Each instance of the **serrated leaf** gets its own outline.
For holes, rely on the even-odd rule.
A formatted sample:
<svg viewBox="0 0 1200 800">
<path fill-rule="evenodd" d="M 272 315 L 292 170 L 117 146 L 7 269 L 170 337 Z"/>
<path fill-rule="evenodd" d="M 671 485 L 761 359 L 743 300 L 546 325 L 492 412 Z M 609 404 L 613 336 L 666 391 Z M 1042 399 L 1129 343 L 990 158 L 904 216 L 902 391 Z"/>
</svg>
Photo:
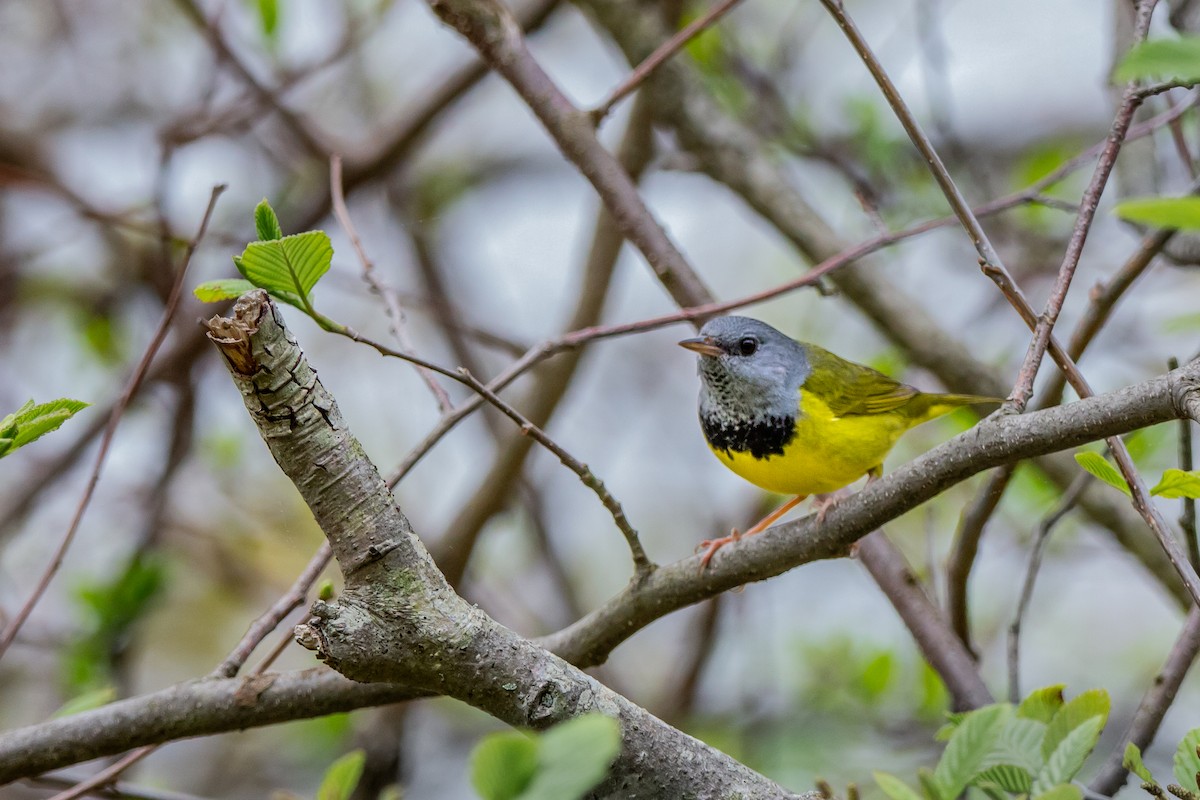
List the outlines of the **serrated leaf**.
<svg viewBox="0 0 1200 800">
<path fill-rule="evenodd" d="M 64 717 L 101 707 L 111 702 L 117 698 L 116 686 L 108 685 L 84 692 L 70 699 L 54 712 L 53 718 Z"/>
<path fill-rule="evenodd" d="M 541 736 L 538 751 L 538 767 L 529 786 L 518 796 L 518 800 L 579 800 L 603 780 L 620 749 L 621 739 L 620 726 L 616 719 L 598 713 L 591 713 L 560 723 Z"/>
<path fill-rule="evenodd" d="M 333 762 L 326 771 L 317 792 L 317 800 L 349 800 L 361 777 L 365 763 L 365 751 L 358 749 L 350 752 Z"/>
<path fill-rule="evenodd" d="M 1147 198 L 1136 198 L 1120 202 L 1114 207 L 1114 213 L 1121 218 L 1131 222 L 1140 223 L 1160 228 L 1192 230 L 1200 229 L 1200 197 L 1151 197 Z"/>
<path fill-rule="evenodd" d="M 1089 451 L 1075 454 L 1075 459 L 1082 468 L 1100 480 L 1130 496 L 1131 492 L 1127 483 L 1119 471 L 1098 453 Z"/>
<path fill-rule="evenodd" d="M 305 310 L 309 309 L 308 295 L 319 279 L 330 269 L 333 250 L 329 237 L 322 231 L 310 231 L 273 240 L 249 243 L 241 256 L 234 259 L 236 266 L 249 281 L 282 300 Z"/>
<path fill-rule="evenodd" d="M 1048 760 L 1064 738 L 1073 730 L 1092 717 L 1100 717 L 1101 729 L 1107 720 L 1111 704 L 1107 692 L 1102 689 L 1091 689 L 1080 694 L 1062 706 L 1049 724 L 1042 747 L 1042 756 Z"/>
<path fill-rule="evenodd" d="M 1037 773 L 1044 764 L 1041 747 L 1047 728 L 1046 724 L 1033 719 L 1014 717 L 1005 724 L 994 744 L 991 752 L 985 762 L 986 766 L 1005 764 L 1012 764 L 1022 768 L 1032 775 Z"/>
<path fill-rule="evenodd" d="M 85 402 L 66 398 L 62 398 L 36 405 L 32 400 L 27 402 L 17 411 L 0 420 L 0 457 L 30 443 L 55 430 L 77 413 L 91 404 Z"/>
<path fill-rule="evenodd" d="M 923 800 L 922 796 L 898 778 L 888 773 L 876 771 L 872 774 L 876 782 L 884 793 L 892 800 Z"/>
<path fill-rule="evenodd" d="M 1008 792 L 1016 794 L 1029 792 L 1032 785 L 1033 778 L 1030 772 L 1024 768 L 1013 764 L 1001 763 L 988 768 L 979 773 L 973 781 L 972 785 L 991 783 L 996 785 Z"/>
<path fill-rule="evenodd" d="M 474 749 L 470 757 L 471 780 L 476 792 L 485 800 L 514 800 L 529 785 L 537 768 L 539 743 L 532 736 L 516 732 L 495 733 L 485 737 Z"/>
<path fill-rule="evenodd" d="M 970 712 L 954 732 L 934 772 L 934 778 L 945 798 L 956 798 L 980 771 L 984 767 L 1003 726 L 1013 713 L 1012 707 L 1006 704 L 994 704 Z"/>
<path fill-rule="evenodd" d="M 219 302 L 237 299 L 242 295 L 257 288 L 254 284 L 247 280 L 241 279 L 223 279 L 204 282 L 193 289 L 194 296 L 203 302 Z"/>
<path fill-rule="evenodd" d="M 1200 727 L 1187 732 L 1176 751 L 1173 762 L 1174 768 L 1174 774 L 1179 785 L 1193 793 L 1199 793 L 1197 774 L 1200 770 L 1200 754 L 1198 750 L 1200 746 Z"/>
<path fill-rule="evenodd" d="M 1078 787 L 1070 784 L 1062 784 L 1051 788 L 1034 797 L 1033 800 L 1082 800 L 1083 797 L 1082 792 Z"/>
<path fill-rule="evenodd" d="M 1155 78 L 1187 81 L 1200 79 L 1200 37 L 1182 37 L 1171 39 L 1161 39 L 1143 42 L 1132 47 L 1115 70 L 1114 77 L 1118 82 L 1144 78 Z"/>
<path fill-rule="evenodd" d="M 1132 742 L 1128 742 L 1125 749 L 1122 762 L 1122 766 L 1126 769 L 1131 772 L 1144 782 L 1149 783 L 1154 783 L 1153 777 L 1149 770 L 1144 765 L 1140 749 L 1137 745 Z"/>
<path fill-rule="evenodd" d="M 1184 497 L 1193 498 L 1200 498 L 1200 470 L 1189 472 L 1174 468 L 1166 469 L 1159 483 L 1150 490 L 1152 495 L 1172 499 Z"/>
<path fill-rule="evenodd" d="M 254 215 L 256 231 L 259 241 L 273 241 L 285 238 L 276 214 L 265 197 L 255 208 Z"/>
<path fill-rule="evenodd" d="M 1048 724 L 1064 703 L 1063 691 L 1065 684 L 1058 684 L 1037 689 L 1030 693 L 1020 704 L 1017 709 L 1017 717 L 1035 720 Z"/>
<path fill-rule="evenodd" d="M 1080 724 L 1074 727 L 1057 744 L 1052 753 L 1048 756 L 1044 767 L 1035 778 L 1032 791 L 1036 794 L 1041 794 L 1060 784 L 1069 783 L 1079 771 L 1097 742 L 1106 717 L 1096 715 L 1088 718 Z"/>
</svg>

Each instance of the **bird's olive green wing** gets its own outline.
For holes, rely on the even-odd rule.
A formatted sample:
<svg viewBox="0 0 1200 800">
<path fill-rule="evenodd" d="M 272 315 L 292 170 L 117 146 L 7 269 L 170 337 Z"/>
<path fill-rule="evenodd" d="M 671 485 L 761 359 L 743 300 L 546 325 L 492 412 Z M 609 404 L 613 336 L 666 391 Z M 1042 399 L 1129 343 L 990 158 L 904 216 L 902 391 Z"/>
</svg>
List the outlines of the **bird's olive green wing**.
<svg viewBox="0 0 1200 800">
<path fill-rule="evenodd" d="M 881 414 L 901 409 L 920 394 L 916 389 L 893 379 L 873 369 L 841 358 L 815 345 L 805 344 L 811 371 L 802 388 L 824 402 L 835 416 Z"/>
</svg>

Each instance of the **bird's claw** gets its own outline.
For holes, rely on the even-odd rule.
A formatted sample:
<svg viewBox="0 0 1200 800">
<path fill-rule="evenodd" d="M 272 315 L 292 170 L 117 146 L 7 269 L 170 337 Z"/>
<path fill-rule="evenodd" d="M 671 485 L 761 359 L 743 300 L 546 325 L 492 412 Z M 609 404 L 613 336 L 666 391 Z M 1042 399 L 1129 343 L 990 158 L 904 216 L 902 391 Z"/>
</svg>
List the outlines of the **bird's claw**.
<svg viewBox="0 0 1200 800">
<path fill-rule="evenodd" d="M 703 573 L 715 553 L 724 546 L 739 541 L 743 536 L 738 529 L 734 528 L 729 536 L 708 540 L 704 540 L 699 543 L 696 548 L 696 552 L 704 551 L 700 560 L 699 572 Z"/>
</svg>

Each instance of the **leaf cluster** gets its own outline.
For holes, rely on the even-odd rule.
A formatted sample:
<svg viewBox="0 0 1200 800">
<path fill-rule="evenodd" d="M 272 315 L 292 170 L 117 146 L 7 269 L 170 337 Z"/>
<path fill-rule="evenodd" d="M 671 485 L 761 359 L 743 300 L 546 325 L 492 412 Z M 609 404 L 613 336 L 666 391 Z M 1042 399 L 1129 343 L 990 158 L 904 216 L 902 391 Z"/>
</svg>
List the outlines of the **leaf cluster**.
<svg viewBox="0 0 1200 800">
<path fill-rule="evenodd" d="M 0 458 L 36 440 L 42 436 L 55 430 L 79 411 L 89 406 L 89 403 L 65 398 L 36 405 L 31 399 L 13 413 L 0 420 Z"/>
<path fill-rule="evenodd" d="M 971 789 L 991 800 L 1029 799 L 1034 800 L 1082 800 L 1082 791 L 1071 782 L 1095 746 L 1109 714 L 1110 702 L 1105 690 L 1089 690 L 1066 702 L 1060 685 L 1037 689 L 1018 705 L 999 703 L 954 716 L 938 735 L 948 743 L 935 769 L 918 771 L 919 792 L 891 774 L 876 772 L 876 781 L 891 800 L 953 800 Z"/>
</svg>

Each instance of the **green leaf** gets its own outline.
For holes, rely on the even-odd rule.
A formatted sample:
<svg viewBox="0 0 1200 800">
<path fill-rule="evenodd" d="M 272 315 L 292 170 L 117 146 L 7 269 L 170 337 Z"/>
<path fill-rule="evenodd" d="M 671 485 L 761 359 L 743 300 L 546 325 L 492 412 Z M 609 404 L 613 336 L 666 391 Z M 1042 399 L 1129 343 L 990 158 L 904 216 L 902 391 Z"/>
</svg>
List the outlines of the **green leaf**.
<svg viewBox="0 0 1200 800">
<path fill-rule="evenodd" d="M 1114 77 L 1118 82 L 1144 78 L 1156 78 L 1185 81 L 1200 80 L 1200 37 L 1182 37 L 1173 39 L 1164 39 L 1142 42 L 1130 49 L 1114 72 Z"/>
<path fill-rule="evenodd" d="M 1152 495 L 1172 499 L 1184 497 L 1193 498 L 1200 498 L 1200 470 L 1188 472 L 1174 468 L 1166 469 L 1159 483 L 1150 490 Z"/>
<path fill-rule="evenodd" d="M 117 698 L 117 691 L 115 686 L 108 685 L 89 690 L 72 698 L 62 705 L 52 716 L 55 718 L 64 717 L 101 707 L 111 702 Z"/>
<path fill-rule="evenodd" d="M 973 786 L 992 782 L 1006 791 L 1015 794 L 1028 793 L 1032 785 L 1033 778 L 1029 771 L 1022 767 L 1012 764 L 998 764 L 979 773 L 972 782 Z"/>
<path fill-rule="evenodd" d="M 518 732 L 505 732 L 487 735 L 474 749 L 470 758 L 471 782 L 478 794 L 485 800 L 513 800 L 529 785 L 537 768 L 539 741 L 527 734 Z"/>
<path fill-rule="evenodd" d="M 1058 747 L 1060 743 L 1069 733 L 1092 717 L 1100 717 L 1101 729 L 1107 720 L 1111 704 L 1107 692 L 1102 689 L 1091 689 L 1080 694 L 1061 707 L 1049 724 L 1042 746 L 1042 756 L 1048 760 Z"/>
<path fill-rule="evenodd" d="M 922 796 L 898 778 L 888 773 L 876 771 L 872 774 L 876 782 L 884 793 L 892 800 L 923 800 Z"/>
<path fill-rule="evenodd" d="M 276 0 L 257 0 L 257 6 L 260 20 L 264 36 L 270 41 L 274 41 L 276 38 L 278 23 L 278 8 Z"/>
<path fill-rule="evenodd" d="M 616 719 L 598 713 L 591 713 L 560 723 L 541 736 L 538 757 L 538 768 L 531 783 L 519 796 L 519 800 L 579 800 L 603 780 L 620 749 L 621 739 L 620 726 Z"/>
<path fill-rule="evenodd" d="M 1037 773 L 1044 764 L 1041 747 L 1048 725 L 1033 719 L 1016 717 L 1008 721 L 1001 731 L 986 762 L 988 765 L 1011 764 L 1022 768 L 1032 775 Z"/>
<path fill-rule="evenodd" d="M 193 290 L 194 296 L 203 302 L 219 302 L 237 299 L 242 295 L 257 288 L 252 282 L 242 279 L 222 279 L 205 282 L 197 286 Z"/>
<path fill-rule="evenodd" d="M 37 405 L 31 400 L 27 402 L 18 410 L 0 420 L 0 457 L 28 444 L 55 430 L 79 411 L 89 406 L 86 402 L 64 398 Z"/>
<path fill-rule="evenodd" d="M 1035 796 L 1032 800 L 1083 800 L 1082 791 L 1077 787 L 1070 784 L 1064 784 L 1055 786 L 1050 789 Z"/>
<path fill-rule="evenodd" d="M 860 685 L 868 700 L 874 700 L 880 698 L 891 683 L 895 670 L 895 660 L 891 653 L 883 651 L 866 663 L 860 677 Z"/>
<path fill-rule="evenodd" d="M 1130 199 L 1119 203 L 1114 208 L 1114 214 L 1125 220 L 1161 228 L 1194 230 L 1200 228 L 1200 197 L 1150 197 Z"/>
<path fill-rule="evenodd" d="M 309 293 L 315 284 L 330 268 L 333 250 L 329 237 L 322 231 L 311 231 L 274 240 L 249 243 L 241 256 L 233 259 L 239 270 L 251 283 L 266 290 L 278 298 L 307 311 L 310 311 Z"/>
<path fill-rule="evenodd" d="M 349 800 L 362 775 L 366 757 L 365 751 L 358 749 L 350 752 L 333 762 L 326 771 L 317 792 L 317 800 Z"/>
<path fill-rule="evenodd" d="M 1102 716 L 1092 716 L 1073 728 L 1059 742 L 1047 759 L 1044 767 L 1035 779 L 1032 790 L 1036 794 L 1043 793 L 1060 784 L 1069 783 L 1079 771 L 1097 742 L 1106 717 Z"/>
<path fill-rule="evenodd" d="M 1200 770 L 1200 728 L 1194 728 L 1186 734 L 1178 747 L 1174 757 L 1174 774 L 1179 785 L 1193 793 L 1200 792 L 1197 774 Z"/>
<path fill-rule="evenodd" d="M 917 772 L 918 780 L 928 800 L 956 800 L 952 797 L 947 796 L 935 777 L 933 772 L 926 768 L 920 767 Z"/>
<path fill-rule="evenodd" d="M 1143 763 L 1141 752 L 1137 745 L 1130 741 L 1126 746 L 1122 762 L 1123 767 L 1134 774 L 1145 783 L 1154 783 L 1153 776 Z"/>
<path fill-rule="evenodd" d="M 1003 726 L 1013 714 L 1012 707 L 1006 704 L 994 704 L 970 712 L 952 735 L 934 772 L 934 779 L 945 798 L 956 798 L 978 773 L 983 769 Z"/>
<path fill-rule="evenodd" d="M 256 231 L 259 241 L 273 241 L 285 238 L 276 214 L 265 197 L 256 207 L 254 213 Z"/>
<path fill-rule="evenodd" d="M 1037 689 L 1030 693 L 1017 708 L 1017 717 L 1035 720 L 1043 723 L 1048 724 L 1064 703 L 1063 690 L 1065 684 L 1058 684 Z"/>
<path fill-rule="evenodd" d="M 1095 477 L 1129 496 L 1131 492 L 1127 483 L 1119 471 L 1098 453 L 1089 451 L 1075 454 L 1075 459 L 1080 466 Z"/>
</svg>

